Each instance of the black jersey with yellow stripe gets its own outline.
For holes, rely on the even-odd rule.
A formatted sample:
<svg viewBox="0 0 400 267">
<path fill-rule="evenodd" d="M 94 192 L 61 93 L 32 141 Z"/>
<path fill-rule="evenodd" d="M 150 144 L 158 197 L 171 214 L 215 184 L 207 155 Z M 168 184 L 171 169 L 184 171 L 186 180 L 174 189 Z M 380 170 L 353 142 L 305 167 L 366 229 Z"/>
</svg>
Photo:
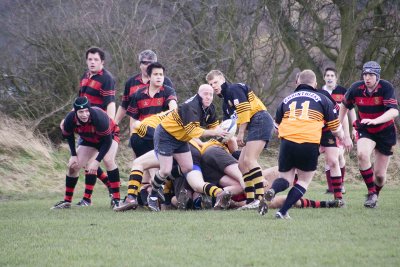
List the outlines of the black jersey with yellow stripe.
<svg viewBox="0 0 400 267">
<path fill-rule="evenodd" d="M 221 87 L 221 93 L 224 99 L 224 110 L 232 113 L 236 110 L 237 118 L 237 122 L 239 125 L 244 123 L 248 123 L 254 114 L 260 111 L 267 110 L 265 106 L 262 102 L 246 84 L 240 83 L 233 84 L 229 84 L 225 82 Z M 230 114 L 231 116 L 234 114 Z"/>
<path fill-rule="evenodd" d="M 278 127 L 279 137 L 297 143 L 320 143 L 322 128 L 326 125 L 328 129 L 333 131 L 337 130 L 340 125 L 337 112 L 332 101 L 312 87 L 301 83 L 296 89 L 295 92 L 285 98 L 277 109 L 275 121 L 280 126 Z"/>
<path fill-rule="evenodd" d="M 177 110 L 175 110 L 170 113 L 162 120 L 161 124 L 164 129 L 178 140 L 186 142 L 193 138 L 199 138 L 205 130 L 201 127 L 212 128 L 218 126 L 219 122 L 216 117 L 215 107 L 212 103 L 209 107 L 203 107 L 202 102 L 202 98 L 197 93 L 196 95 L 187 100 L 185 103 L 179 105 Z"/>
<path fill-rule="evenodd" d="M 132 134 L 136 133 L 141 137 L 147 137 L 151 139 L 153 139 L 155 129 L 161 122 L 172 110 L 169 110 L 162 112 L 152 115 L 151 116 L 146 118 L 141 121 L 139 127 L 135 128 L 132 130 Z"/>
</svg>

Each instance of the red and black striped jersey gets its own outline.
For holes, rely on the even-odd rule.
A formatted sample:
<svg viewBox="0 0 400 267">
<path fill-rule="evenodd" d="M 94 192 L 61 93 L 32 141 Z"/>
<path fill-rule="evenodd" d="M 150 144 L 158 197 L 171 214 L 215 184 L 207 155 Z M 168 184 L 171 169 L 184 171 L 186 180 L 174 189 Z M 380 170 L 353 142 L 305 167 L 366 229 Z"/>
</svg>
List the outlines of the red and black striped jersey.
<svg viewBox="0 0 400 267">
<path fill-rule="evenodd" d="M 347 91 L 347 89 L 339 85 L 335 85 L 337 86 L 331 91 L 325 88 L 327 87 L 323 86 L 323 90 L 327 91 L 336 102 L 336 103 L 340 104 L 342 101 Z"/>
<path fill-rule="evenodd" d="M 199 138 L 205 130 L 201 127 L 213 128 L 218 126 L 219 122 L 216 118 L 215 106 L 212 103 L 208 108 L 204 108 L 202 104 L 202 98 L 197 94 L 189 99 L 184 103 L 179 105 L 177 110 L 174 110 L 170 113 L 162 120 L 161 124 L 164 129 L 178 140 L 186 142 L 193 138 Z"/>
<path fill-rule="evenodd" d="M 140 89 L 145 87 L 149 85 L 149 81 L 146 83 L 143 82 L 141 73 L 138 74 L 133 76 L 129 78 L 127 82 L 125 84 L 124 92 L 122 98 L 121 106 L 125 109 L 127 109 L 130 102 L 133 94 Z M 168 77 L 164 77 L 164 81 L 163 85 L 169 86 L 169 87 L 173 88 L 173 85 L 171 81 Z"/>
<path fill-rule="evenodd" d="M 346 108 L 351 109 L 356 105 L 358 109 L 357 111 L 359 120 L 366 119 L 374 119 L 380 116 L 388 110 L 392 108 L 398 109 L 398 102 L 395 96 L 393 85 L 389 82 L 385 80 L 379 80 L 378 84 L 374 91 L 370 93 L 365 85 L 364 81 L 359 81 L 353 84 L 348 90 L 342 103 Z M 385 123 L 376 125 L 363 125 L 368 132 L 372 133 L 376 133 L 381 131 L 390 126 L 394 125 L 394 120 L 391 120 Z"/>
<path fill-rule="evenodd" d="M 149 85 L 145 86 L 147 87 L 142 88 L 137 91 L 132 95 L 131 100 L 127 108 L 127 114 L 133 118 L 140 121 L 149 116 L 165 111 L 169 109 L 169 102 L 173 100 L 177 101 L 176 92 L 172 87 L 166 86 L 162 86 L 156 94 L 152 98 L 149 94 Z"/>
<path fill-rule="evenodd" d="M 329 130 L 336 131 L 340 125 L 337 112 L 332 101 L 311 86 L 301 84 L 296 88 L 295 92 L 285 98 L 277 109 L 275 121 L 280 126 L 278 127 L 279 137 L 297 143 L 314 143 L 319 144 L 321 138 L 323 126 L 326 124 Z"/>
<path fill-rule="evenodd" d="M 104 111 L 97 107 L 93 107 L 89 109 L 90 111 L 90 116 L 89 121 L 83 124 L 80 123 L 74 111 L 69 112 L 66 117 L 64 123 L 63 136 L 67 137 L 75 133 L 76 133 L 84 140 L 91 143 L 95 144 L 99 144 L 102 138 L 109 135 L 113 134 L 116 128 L 116 124 L 114 122 Z"/>
<path fill-rule="evenodd" d="M 90 72 L 86 71 L 81 78 L 80 83 L 79 97 L 86 96 L 90 102 L 92 106 L 100 107 L 101 109 L 106 110 L 109 103 L 115 102 L 115 80 L 110 72 L 103 68 L 101 71 L 96 74 L 91 76 Z"/>
<path fill-rule="evenodd" d="M 254 114 L 258 112 L 267 109 L 261 101 L 247 85 L 241 83 L 233 84 L 224 83 L 221 87 L 221 93 L 224 99 L 224 105 L 223 103 L 224 112 L 228 112 L 233 113 L 236 111 L 237 117 L 237 122 L 239 125 L 244 123 L 248 123 Z M 230 114 L 231 117 L 234 114 Z"/>
</svg>

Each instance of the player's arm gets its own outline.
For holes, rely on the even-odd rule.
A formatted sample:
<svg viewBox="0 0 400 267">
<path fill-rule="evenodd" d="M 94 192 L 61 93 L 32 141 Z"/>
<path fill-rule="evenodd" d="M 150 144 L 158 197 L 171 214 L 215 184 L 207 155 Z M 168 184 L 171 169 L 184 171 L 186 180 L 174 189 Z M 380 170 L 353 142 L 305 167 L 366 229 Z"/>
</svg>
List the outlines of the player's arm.
<svg viewBox="0 0 400 267">
<path fill-rule="evenodd" d="M 373 125 L 382 124 L 394 119 L 395 118 L 399 115 L 399 111 L 398 110 L 394 108 L 391 108 L 388 110 L 380 116 L 374 119 L 362 119 L 361 122 L 363 124 L 369 125 Z"/>
<path fill-rule="evenodd" d="M 107 106 L 107 114 L 110 118 L 114 119 L 116 114 L 115 115 L 116 111 L 116 107 L 115 102 L 110 102 Z"/>
</svg>

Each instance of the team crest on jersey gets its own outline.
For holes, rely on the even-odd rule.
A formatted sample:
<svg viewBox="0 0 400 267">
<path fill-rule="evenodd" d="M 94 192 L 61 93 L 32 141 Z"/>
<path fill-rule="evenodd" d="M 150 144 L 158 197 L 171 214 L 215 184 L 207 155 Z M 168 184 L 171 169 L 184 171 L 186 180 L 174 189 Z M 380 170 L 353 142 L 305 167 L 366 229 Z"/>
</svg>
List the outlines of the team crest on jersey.
<svg viewBox="0 0 400 267">
<path fill-rule="evenodd" d="M 231 101 L 229 100 L 228 99 L 228 103 L 231 108 L 233 105 Z"/>
<path fill-rule="evenodd" d="M 149 105 L 147 101 L 144 101 L 144 106 L 148 106 Z"/>
<path fill-rule="evenodd" d="M 161 105 L 162 104 L 161 99 L 158 99 L 157 102 L 158 105 Z"/>
<path fill-rule="evenodd" d="M 233 103 L 235 104 L 233 105 L 238 105 L 239 104 L 239 100 L 238 99 L 234 99 Z"/>
<path fill-rule="evenodd" d="M 374 97 L 374 102 L 376 105 L 381 104 L 382 104 L 380 98 L 381 97 Z"/>
<path fill-rule="evenodd" d="M 89 86 L 91 87 L 95 87 L 96 83 L 95 81 L 91 81 Z"/>
<path fill-rule="evenodd" d="M 333 139 L 329 139 L 328 141 L 328 145 L 329 144 L 331 145 L 335 143 Z"/>
<path fill-rule="evenodd" d="M 207 122 L 210 117 L 209 113 L 208 115 L 207 115 L 205 120 L 206 120 Z"/>
</svg>

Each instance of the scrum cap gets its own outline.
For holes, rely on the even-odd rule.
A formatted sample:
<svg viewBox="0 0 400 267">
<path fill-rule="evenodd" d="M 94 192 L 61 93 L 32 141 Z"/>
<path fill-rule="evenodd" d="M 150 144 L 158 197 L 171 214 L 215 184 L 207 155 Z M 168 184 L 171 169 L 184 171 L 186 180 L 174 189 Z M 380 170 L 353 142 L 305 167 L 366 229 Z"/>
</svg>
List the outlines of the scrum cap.
<svg viewBox="0 0 400 267">
<path fill-rule="evenodd" d="M 73 105 L 75 112 L 82 109 L 89 108 L 91 107 L 90 103 L 86 96 L 84 97 L 79 97 L 75 100 Z"/>
<path fill-rule="evenodd" d="M 363 66 L 362 74 L 367 74 L 367 73 L 371 74 L 375 74 L 378 80 L 380 79 L 381 67 L 377 62 L 373 61 L 368 61 L 370 62 L 366 62 Z"/>
</svg>

